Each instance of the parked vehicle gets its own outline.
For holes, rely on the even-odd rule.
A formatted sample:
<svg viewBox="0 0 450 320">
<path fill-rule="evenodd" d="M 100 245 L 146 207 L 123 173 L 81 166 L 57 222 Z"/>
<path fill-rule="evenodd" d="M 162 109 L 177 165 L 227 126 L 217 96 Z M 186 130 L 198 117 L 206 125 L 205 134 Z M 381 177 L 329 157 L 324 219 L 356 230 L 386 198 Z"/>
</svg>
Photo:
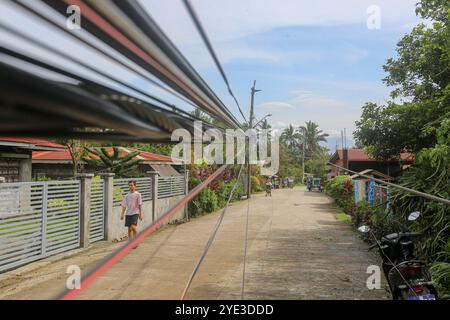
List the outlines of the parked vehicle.
<svg viewBox="0 0 450 320">
<path fill-rule="evenodd" d="M 379 253 L 383 261 L 383 271 L 389 285 L 393 300 L 433 300 L 437 299 L 437 293 L 431 281 L 431 277 L 425 264 L 414 256 L 414 245 L 413 241 L 420 237 L 421 233 L 414 233 L 406 231 L 384 235 L 378 240 L 368 226 L 364 225 L 358 228 L 359 232 L 370 233 L 377 242 L 368 249 L 371 250 L 378 247 Z M 408 221 L 413 222 L 420 216 L 420 212 L 413 212 L 408 216 Z"/>
<path fill-rule="evenodd" d="M 307 187 L 308 191 L 311 191 L 315 189 L 321 192 L 323 191 L 323 187 L 321 178 L 310 178 L 309 180 L 308 178 Z"/>
</svg>

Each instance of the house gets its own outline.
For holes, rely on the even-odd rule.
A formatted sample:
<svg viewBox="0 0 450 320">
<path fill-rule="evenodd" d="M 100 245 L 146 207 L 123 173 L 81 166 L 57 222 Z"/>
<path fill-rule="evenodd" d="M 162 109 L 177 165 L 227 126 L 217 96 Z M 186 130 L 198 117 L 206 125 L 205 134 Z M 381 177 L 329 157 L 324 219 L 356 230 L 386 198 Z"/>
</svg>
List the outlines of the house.
<svg viewBox="0 0 450 320">
<path fill-rule="evenodd" d="M 73 163 L 71 155 L 68 149 L 63 150 L 65 151 L 37 151 L 32 153 L 33 177 L 36 178 L 68 179 L 73 177 Z M 169 156 L 162 155 L 144 151 L 140 151 L 140 154 L 134 157 L 133 159 L 141 159 L 136 172 L 133 176 L 144 176 L 149 171 L 156 171 L 162 176 L 181 175 L 176 169 L 183 165 L 182 161 L 174 160 Z M 83 161 L 82 160 L 78 160 L 82 167 L 82 172 L 91 173 L 96 173 L 94 168 L 92 168 Z M 122 147 L 118 147 L 121 158 L 137 150 L 135 149 Z M 110 154 L 114 153 L 112 147 L 105 147 L 106 151 Z"/>
<path fill-rule="evenodd" d="M 66 150 L 66 146 L 40 139 L 32 138 L 0 137 L 0 182 L 28 182 L 32 180 L 32 152 L 60 152 Z"/>
<path fill-rule="evenodd" d="M 346 168 L 355 172 L 360 172 L 369 169 L 375 170 L 383 174 L 394 177 L 399 175 L 406 167 L 411 165 L 414 159 L 412 154 L 404 152 L 400 154 L 399 160 L 377 160 L 372 157 L 363 149 L 337 149 L 335 153 L 330 157 L 330 162 L 338 166 Z M 332 177 L 340 175 L 346 174 L 344 170 L 332 166 L 328 176 Z"/>
</svg>

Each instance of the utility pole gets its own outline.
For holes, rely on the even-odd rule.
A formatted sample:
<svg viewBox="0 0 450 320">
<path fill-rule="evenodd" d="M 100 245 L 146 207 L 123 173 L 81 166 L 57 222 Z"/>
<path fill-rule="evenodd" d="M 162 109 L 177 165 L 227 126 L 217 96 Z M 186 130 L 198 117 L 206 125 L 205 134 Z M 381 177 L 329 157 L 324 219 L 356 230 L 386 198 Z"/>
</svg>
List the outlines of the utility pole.
<svg viewBox="0 0 450 320">
<path fill-rule="evenodd" d="M 251 98 L 250 109 L 249 126 L 249 130 L 253 130 L 254 107 L 254 97 L 255 93 L 260 91 L 262 91 L 255 88 L 256 86 L 256 80 L 254 80 L 254 83 L 252 88 L 251 89 Z M 248 200 L 251 196 L 251 179 L 250 158 L 250 141 L 248 136 L 247 139 L 247 144 L 248 148 L 247 157 L 247 173 L 248 177 L 247 196 Z"/>
<path fill-rule="evenodd" d="M 305 181 L 305 149 L 306 137 L 306 133 L 304 129 L 303 128 L 303 133 L 302 152 L 302 185 Z"/>
</svg>

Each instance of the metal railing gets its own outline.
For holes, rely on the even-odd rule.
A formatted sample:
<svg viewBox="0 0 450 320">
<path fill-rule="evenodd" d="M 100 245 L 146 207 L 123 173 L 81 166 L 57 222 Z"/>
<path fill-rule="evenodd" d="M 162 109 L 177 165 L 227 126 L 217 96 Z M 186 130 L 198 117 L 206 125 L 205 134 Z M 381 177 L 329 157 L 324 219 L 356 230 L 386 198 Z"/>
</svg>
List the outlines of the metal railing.
<svg viewBox="0 0 450 320">
<path fill-rule="evenodd" d="M 80 182 L 76 180 L 69 181 L 56 181 L 21 183 L 10 183 L 0 184 L 0 271 L 2 271 L 48 256 L 79 247 L 80 243 Z"/>
<path fill-rule="evenodd" d="M 158 198 L 165 198 L 174 196 L 183 195 L 185 194 L 185 180 L 184 176 L 170 176 L 168 177 L 158 177 Z"/>
</svg>

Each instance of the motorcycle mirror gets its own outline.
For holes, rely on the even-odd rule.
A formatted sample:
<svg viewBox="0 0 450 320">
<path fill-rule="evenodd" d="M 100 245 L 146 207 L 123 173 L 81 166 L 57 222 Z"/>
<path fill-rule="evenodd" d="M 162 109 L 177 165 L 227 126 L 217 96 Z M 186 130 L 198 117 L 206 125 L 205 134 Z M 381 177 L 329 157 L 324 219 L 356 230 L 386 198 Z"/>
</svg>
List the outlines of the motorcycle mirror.
<svg viewBox="0 0 450 320">
<path fill-rule="evenodd" d="M 366 225 L 363 225 L 359 227 L 358 230 L 359 231 L 363 233 L 368 233 L 370 231 L 370 227 Z"/>
<path fill-rule="evenodd" d="M 410 213 L 410 215 L 408 217 L 408 221 L 414 221 L 418 218 L 420 217 L 421 213 L 418 211 L 417 211 Z"/>
</svg>

